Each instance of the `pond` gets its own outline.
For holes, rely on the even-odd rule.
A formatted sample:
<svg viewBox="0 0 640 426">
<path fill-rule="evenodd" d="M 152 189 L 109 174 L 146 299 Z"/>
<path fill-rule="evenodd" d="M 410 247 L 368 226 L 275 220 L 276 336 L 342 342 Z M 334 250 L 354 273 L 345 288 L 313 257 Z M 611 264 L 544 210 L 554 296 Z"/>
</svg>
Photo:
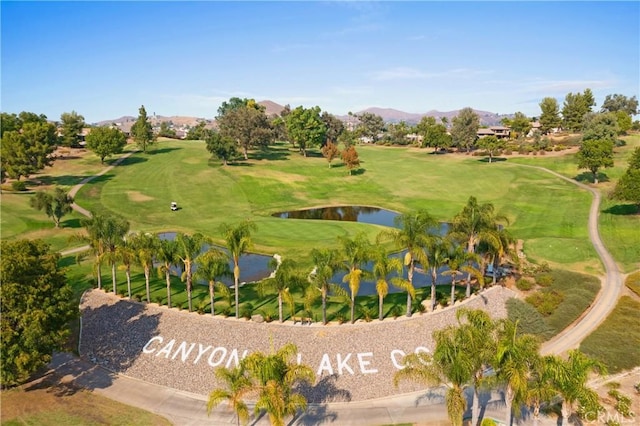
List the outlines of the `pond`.
<svg viewBox="0 0 640 426">
<path fill-rule="evenodd" d="M 326 207 L 295 210 L 275 213 L 271 216 L 282 218 L 295 219 L 335 220 L 336 221 L 348 221 L 380 225 L 390 227 L 394 227 L 394 220 L 399 213 L 375 207 L 363 206 L 332 206 Z"/>
</svg>

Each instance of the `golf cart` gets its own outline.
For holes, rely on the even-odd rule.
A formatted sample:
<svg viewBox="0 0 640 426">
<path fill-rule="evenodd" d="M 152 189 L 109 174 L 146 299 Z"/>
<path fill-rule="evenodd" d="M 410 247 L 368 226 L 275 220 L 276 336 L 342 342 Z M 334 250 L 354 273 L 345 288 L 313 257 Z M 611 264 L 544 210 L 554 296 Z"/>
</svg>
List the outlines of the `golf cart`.
<svg viewBox="0 0 640 426">
<path fill-rule="evenodd" d="M 171 202 L 171 210 L 173 211 L 177 211 L 178 209 L 177 203 L 175 202 Z"/>
</svg>

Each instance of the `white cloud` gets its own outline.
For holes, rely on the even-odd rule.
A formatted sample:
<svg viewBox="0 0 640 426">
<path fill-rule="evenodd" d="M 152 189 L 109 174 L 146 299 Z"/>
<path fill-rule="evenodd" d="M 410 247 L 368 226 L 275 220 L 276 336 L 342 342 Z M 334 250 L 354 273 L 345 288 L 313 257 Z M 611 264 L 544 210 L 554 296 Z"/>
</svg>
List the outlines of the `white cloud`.
<svg viewBox="0 0 640 426">
<path fill-rule="evenodd" d="M 370 74 L 370 79 L 377 81 L 402 80 L 413 79 L 430 79 L 434 78 L 455 76 L 456 79 L 474 77 L 474 76 L 491 74 L 494 71 L 486 70 L 478 70 L 463 68 L 454 69 L 441 72 L 425 72 L 418 69 L 407 67 L 397 67 L 385 70 L 377 71 Z"/>
</svg>

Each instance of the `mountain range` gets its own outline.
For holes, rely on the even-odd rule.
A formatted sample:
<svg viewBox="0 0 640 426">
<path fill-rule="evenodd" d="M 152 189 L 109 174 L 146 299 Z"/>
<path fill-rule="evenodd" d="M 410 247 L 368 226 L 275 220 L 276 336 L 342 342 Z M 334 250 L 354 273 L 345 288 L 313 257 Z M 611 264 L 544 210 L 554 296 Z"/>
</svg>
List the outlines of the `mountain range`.
<svg viewBox="0 0 640 426">
<path fill-rule="evenodd" d="M 424 113 L 409 113 L 395 109 L 387 108 L 372 107 L 353 113 L 356 115 L 367 112 L 381 116 L 386 123 L 397 123 L 403 121 L 408 124 L 415 125 L 425 116 L 440 118 L 446 117 L 450 123 L 452 118 L 458 115 L 460 110 L 446 111 L 431 110 Z M 194 126 L 201 121 L 213 121 L 213 119 L 206 119 L 201 117 L 179 116 L 168 116 L 154 115 L 149 117 L 151 122 L 171 121 L 175 126 Z M 498 114 L 474 109 L 474 111 L 479 117 L 481 126 L 488 126 L 499 125 L 504 117 L 512 117 L 512 114 Z M 265 111 L 268 116 L 275 115 L 279 115 L 285 107 L 275 102 L 268 100 L 264 100 L 257 103 L 265 107 Z M 116 119 L 99 121 L 96 125 L 105 125 L 113 123 L 122 123 L 123 127 L 130 122 L 129 126 L 135 122 L 136 118 L 131 116 L 124 116 Z M 349 115 L 335 116 L 345 122 L 354 121 L 353 117 Z"/>
</svg>

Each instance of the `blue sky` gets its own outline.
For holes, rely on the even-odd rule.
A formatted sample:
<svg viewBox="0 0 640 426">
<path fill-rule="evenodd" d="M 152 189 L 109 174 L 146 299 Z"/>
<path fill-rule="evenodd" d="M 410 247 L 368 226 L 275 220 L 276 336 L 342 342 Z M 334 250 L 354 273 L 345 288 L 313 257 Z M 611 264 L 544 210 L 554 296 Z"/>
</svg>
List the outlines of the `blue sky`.
<svg viewBox="0 0 640 426">
<path fill-rule="evenodd" d="M 539 115 L 539 102 L 548 95 L 562 101 L 567 93 L 592 88 L 599 107 L 607 94 L 640 95 L 640 2 L 312 2 L 0 2 L 1 23 L 1 109 L 5 112 L 33 111 L 58 120 L 61 113 L 76 110 L 89 122 L 134 114 L 143 103 L 150 114 L 183 115 L 213 118 L 221 102 L 235 96 L 306 107 L 317 106 L 336 115 L 375 106 L 411 112 L 446 111 L 467 107 L 499 113 L 523 112 L 531 116 Z"/>
</svg>

